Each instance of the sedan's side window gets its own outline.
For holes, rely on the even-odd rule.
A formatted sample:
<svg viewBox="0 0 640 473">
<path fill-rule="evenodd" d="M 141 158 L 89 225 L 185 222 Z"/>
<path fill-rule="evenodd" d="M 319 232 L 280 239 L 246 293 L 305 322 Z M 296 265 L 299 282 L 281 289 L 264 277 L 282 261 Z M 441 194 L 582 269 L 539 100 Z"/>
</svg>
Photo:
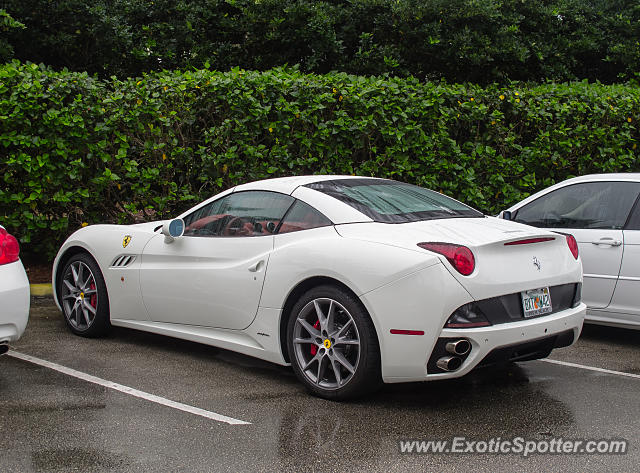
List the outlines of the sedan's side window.
<svg viewBox="0 0 640 473">
<path fill-rule="evenodd" d="M 537 199 L 518 210 L 514 217 L 514 221 L 538 227 L 558 228 L 593 229 L 622 229 L 640 190 L 640 184 L 629 182 L 591 182 L 574 184 L 556 190 Z"/>
<path fill-rule="evenodd" d="M 640 203 L 638 198 L 635 204 L 628 219 L 624 228 L 626 230 L 640 230 Z"/>
<path fill-rule="evenodd" d="M 270 235 L 274 233 L 281 220 L 295 199 L 288 195 L 273 192 L 259 191 L 246 191 L 231 194 L 202 207 L 184 218 L 185 224 L 185 236 L 218 236 L 233 237 Z"/>
<path fill-rule="evenodd" d="M 289 210 L 283 220 L 278 232 L 279 234 L 299 231 L 332 225 L 331 221 L 321 213 L 309 205 L 303 202 L 298 200 Z"/>
</svg>

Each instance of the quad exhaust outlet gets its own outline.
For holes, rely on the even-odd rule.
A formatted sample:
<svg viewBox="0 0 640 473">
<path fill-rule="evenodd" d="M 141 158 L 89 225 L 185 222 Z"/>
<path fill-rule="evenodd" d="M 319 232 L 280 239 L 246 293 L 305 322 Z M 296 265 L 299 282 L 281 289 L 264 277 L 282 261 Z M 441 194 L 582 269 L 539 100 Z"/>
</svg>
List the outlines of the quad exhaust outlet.
<svg viewBox="0 0 640 473">
<path fill-rule="evenodd" d="M 436 367 L 443 371 L 450 372 L 458 370 L 462 365 L 471 349 L 471 343 L 468 339 L 462 338 L 460 339 L 450 339 L 443 346 L 441 345 L 439 358 L 436 360 Z"/>
<path fill-rule="evenodd" d="M 439 359 L 436 364 L 438 368 L 444 371 L 450 372 L 459 369 L 462 364 L 462 359 L 457 356 L 446 356 Z"/>
<path fill-rule="evenodd" d="M 467 354 L 471 350 L 471 345 L 469 341 L 465 339 L 460 339 L 455 341 L 449 342 L 445 345 L 445 350 L 449 353 L 454 355 L 463 356 Z"/>
</svg>

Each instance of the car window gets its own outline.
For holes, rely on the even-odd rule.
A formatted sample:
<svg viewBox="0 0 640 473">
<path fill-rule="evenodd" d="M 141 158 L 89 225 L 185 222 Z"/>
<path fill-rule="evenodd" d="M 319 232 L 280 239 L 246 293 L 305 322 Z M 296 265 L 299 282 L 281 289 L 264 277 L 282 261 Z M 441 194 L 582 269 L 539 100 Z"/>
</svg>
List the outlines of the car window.
<svg viewBox="0 0 640 473">
<path fill-rule="evenodd" d="M 295 199 L 290 196 L 274 192 L 258 191 L 245 191 L 231 194 L 208 204 L 185 217 L 185 236 L 221 236 L 230 237 L 270 235 L 274 233 L 284 215 Z"/>
<path fill-rule="evenodd" d="M 630 215 L 625 225 L 624 230 L 640 230 L 640 203 L 638 198 L 634 205 Z"/>
<path fill-rule="evenodd" d="M 537 199 L 518 210 L 514 217 L 514 221 L 538 227 L 559 228 L 594 229 L 620 229 L 624 226 L 630 211 L 640 191 L 640 184 L 631 182 L 591 182 L 574 184 L 556 190 Z"/>
<path fill-rule="evenodd" d="M 287 233 L 332 225 L 331 221 L 321 213 L 309 205 L 303 202 L 298 200 L 289 210 L 284 218 L 278 231 L 279 234 L 283 233 Z"/>
<path fill-rule="evenodd" d="M 416 186 L 395 181 L 382 179 L 338 179 L 313 183 L 305 186 L 331 196 L 353 207 L 376 222 L 389 223 L 402 223 L 434 219 L 464 217 L 485 217 L 482 213 L 446 196 L 430 190 Z"/>
</svg>

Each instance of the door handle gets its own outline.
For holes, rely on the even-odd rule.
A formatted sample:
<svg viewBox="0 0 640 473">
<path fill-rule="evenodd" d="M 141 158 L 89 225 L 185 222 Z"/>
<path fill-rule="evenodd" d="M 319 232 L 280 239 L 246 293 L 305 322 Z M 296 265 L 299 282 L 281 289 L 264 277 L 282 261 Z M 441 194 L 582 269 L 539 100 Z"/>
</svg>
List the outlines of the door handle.
<svg viewBox="0 0 640 473">
<path fill-rule="evenodd" d="M 260 271 L 263 268 L 264 264 L 264 260 L 261 260 L 256 263 L 248 268 L 249 271 L 252 272 L 256 272 Z"/>
<path fill-rule="evenodd" d="M 614 238 L 602 238 L 602 239 L 595 241 L 590 242 L 595 245 L 608 245 L 614 247 L 616 247 L 622 245 L 622 241 L 613 239 Z"/>
</svg>

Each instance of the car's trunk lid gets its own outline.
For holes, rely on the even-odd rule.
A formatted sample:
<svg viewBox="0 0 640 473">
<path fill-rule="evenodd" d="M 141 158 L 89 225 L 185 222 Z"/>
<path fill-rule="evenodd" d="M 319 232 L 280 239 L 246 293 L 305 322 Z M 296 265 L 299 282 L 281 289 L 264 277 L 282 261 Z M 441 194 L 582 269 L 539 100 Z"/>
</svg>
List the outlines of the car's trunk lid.
<svg viewBox="0 0 640 473">
<path fill-rule="evenodd" d="M 417 246 L 423 242 L 441 242 L 467 246 L 474 253 L 475 269 L 471 275 L 463 276 L 441 255 L 440 260 L 476 300 L 525 290 L 579 281 L 580 266 L 571 254 L 564 235 L 495 218 L 482 218 L 458 218 L 431 220 L 401 224 L 363 223 L 336 226 L 338 233 L 343 237 L 361 239 L 418 251 L 427 251 Z M 540 238 L 552 238 L 546 241 L 530 242 Z"/>
</svg>

